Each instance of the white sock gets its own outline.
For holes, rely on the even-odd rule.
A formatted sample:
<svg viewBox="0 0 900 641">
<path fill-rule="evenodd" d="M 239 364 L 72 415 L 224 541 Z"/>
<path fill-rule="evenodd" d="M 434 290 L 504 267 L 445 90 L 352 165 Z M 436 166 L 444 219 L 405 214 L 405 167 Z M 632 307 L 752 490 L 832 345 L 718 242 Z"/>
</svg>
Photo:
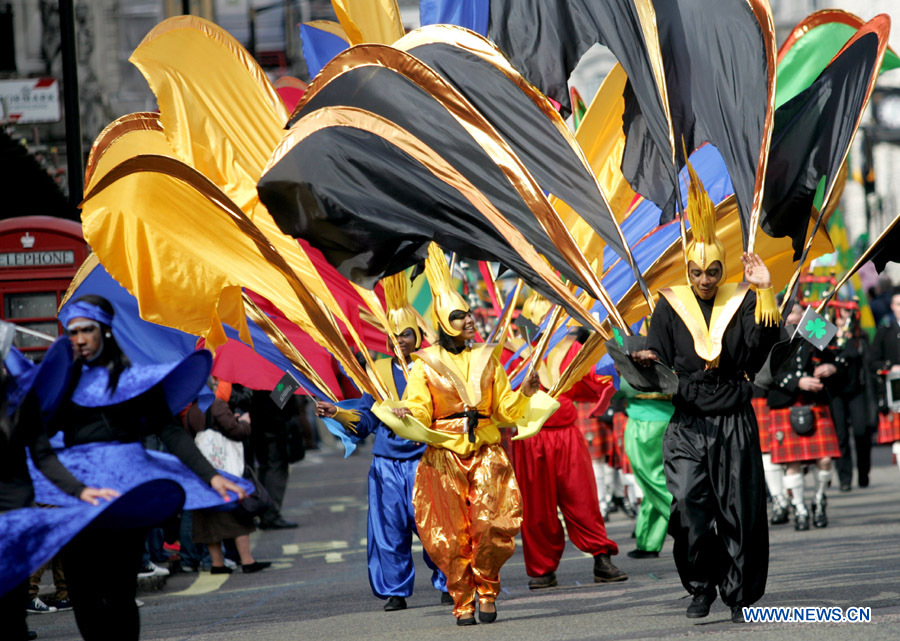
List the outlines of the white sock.
<svg viewBox="0 0 900 641">
<path fill-rule="evenodd" d="M 611 497 L 624 497 L 622 478 L 623 475 L 621 469 L 612 469 L 611 480 L 609 487 L 609 493 Z"/>
<path fill-rule="evenodd" d="M 783 484 L 784 471 L 782 465 L 772 463 L 770 453 L 764 453 L 762 456 L 764 473 L 767 486 L 772 498 L 781 506 L 786 507 L 788 503 Z"/>
<path fill-rule="evenodd" d="M 804 478 L 802 474 L 785 474 L 783 478 L 783 486 L 785 491 L 791 491 L 791 501 L 797 512 L 803 514 L 807 513 L 807 509 L 804 502 Z"/>
<path fill-rule="evenodd" d="M 892 452 L 895 456 L 898 467 L 900 467 L 900 441 L 895 441 L 892 445 Z"/>
<path fill-rule="evenodd" d="M 821 503 L 825 496 L 825 491 L 832 477 L 832 470 L 820 470 L 817 471 L 817 481 L 815 499 L 817 503 Z"/>
<path fill-rule="evenodd" d="M 640 487 L 637 483 L 634 474 L 623 474 L 623 478 L 624 484 L 630 488 L 629 494 L 632 498 L 632 502 L 635 503 L 643 498 L 643 493 Z"/>
<path fill-rule="evenodd" d="M 607 494 L 607 485 L 608 467 L 604 460 L 593 460 L 592 462 L 597 488 L 598 498 L 601 510 L 605 512 L 608 507 L 609 502 Z"/>
</svg>

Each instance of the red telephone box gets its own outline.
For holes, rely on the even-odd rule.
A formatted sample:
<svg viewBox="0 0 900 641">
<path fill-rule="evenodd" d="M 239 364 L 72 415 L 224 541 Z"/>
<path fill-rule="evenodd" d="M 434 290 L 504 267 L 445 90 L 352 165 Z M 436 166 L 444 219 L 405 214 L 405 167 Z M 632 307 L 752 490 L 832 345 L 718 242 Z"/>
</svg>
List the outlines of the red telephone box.
<svg viewBox="0 0 900 641">
<path fill-rule="evenodd" d="M 0 318 L 51 336 L 58 336 L 60 331 L 56 316 L 60 302 L 77 270 L 89 254 L 89 248 L 84 240 L 80 224 L 74 221 L 47 216 L 25 216 L 0 221 Z M 14 345 L 33 360 L 39 361 L 50 344 L 45 340 L 16 331 Z"/>
</svg>

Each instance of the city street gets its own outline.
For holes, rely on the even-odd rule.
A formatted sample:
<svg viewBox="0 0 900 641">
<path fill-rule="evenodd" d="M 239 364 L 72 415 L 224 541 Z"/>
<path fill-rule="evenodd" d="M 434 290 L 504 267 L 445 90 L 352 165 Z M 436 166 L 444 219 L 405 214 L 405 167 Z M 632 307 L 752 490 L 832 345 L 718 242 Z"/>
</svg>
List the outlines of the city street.
<svg viewBox="0 0 900 641">
<path fill-rule="evenodd" d="M 519 641 L 577 639 L 745 638 L 757 640 L 834 639 L 896 639 L 900 634 L 900 508 L 900 474 L 887 447 L 876 447 L 871 487 L 844 495 L 833 488 L 829 496 L 829 527 L 796 533 L 791 524 L 771 528 L 771 559 L 768 592 L 759 606 L 871 607 L 871 623 L 819 624 L 771 623 L 731 624 L 727 607 L 717 600 L 707 619 L 689 620 L 683 614 L 689 602 L 675 572 L 669 539 L 659 559 L 631 560 L 624 554 L 635 546 L 630 538 L 633 522 L 621 513 L 611 514 L 608 530 L 621 547 L 616 562 L 631 575 L 626 583 L 597 585 L 592 582 L 592 561 L 569 545 L 558 572 L 559 588 L 529 592 L 520 547 L 503 572 L 503 593 L 498 602 L 499 618 L 495 624 L 458 629 L 448 607 L 439 605 L 439 594 L 430 586 L 424 562 L 417 558 L 417 586 L 406 611 L 386 613 L 369 588 L 366 571 L 366 476 L 370 458 L 369 447 L 344 461 L 336 450 L 314 451 L 293 468 L 284 515 L 302 525 L 296 530 L 257 532 L 252 538 L 255 558 L 274 562 L 273 568 L 253 575 L 174 574 L 159 591 L 141 592 L 142 639 L 149 641 L 270 641 L 313 639 L 418 641 L 461 637 Z M 72 612 L 29 616 L 29 624 L 42 640 L 79 640 Z"/>
</svg>

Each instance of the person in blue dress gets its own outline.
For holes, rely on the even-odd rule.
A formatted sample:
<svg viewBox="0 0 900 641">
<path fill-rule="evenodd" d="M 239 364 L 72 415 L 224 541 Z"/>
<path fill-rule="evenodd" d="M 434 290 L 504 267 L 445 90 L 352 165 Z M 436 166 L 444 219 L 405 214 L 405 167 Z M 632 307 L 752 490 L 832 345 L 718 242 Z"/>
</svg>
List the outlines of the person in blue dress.
<svg viewBox="0 0 900 641">
<path fill-rule="evenodd" d="M 35 519 L 18 521 L 35 532 L 35 536 L 24 535 L 30 545 L 40 541 L 39 534 L 52 523 L 40 517 L 56 515 L 34 507 L 34 490 L 28 468 L 28 457 L 26 448 L 32 452 L 35 466 L 49 479 L 58 485 L 71 488 L 74 496 L 88 505 L 95 506 L 119 496 L 118 492 L 109 488 L 87 487 L 62 466 L 49 444 L 43 417 L 53 412 L 68 385 L 72 354 L 68 339 L 60 338 L 48 349 L 40 365 L 34 365 L 13 347 L 4 360 L 0 381 L 2 408 L 0 412 L 0 514 L 0 531 L 4 532 L 4 540 L 15 537 L 8 526 L 16 517 L 29 516 Z M 31 555 L 40 553 L 21 549 L 11 552 L 4 551 L 3 584 L 0 588 L 0 618 L 10 639 L 17 641 L 34 638 L 34 633 L 28 631 L 26 623 L 27 582 L 22 579 L 31 563 Z"/>
<path fill-rule="evenodd" d="M 374 399 L 366 393 L 361 398 L 343 402 L 337 405 L 321 401 L 317 403 L 317 413 L 320 417 L 336 420 L 356 441 L 374 433 L 373 458 L 368 477 L 368 496 L 369 502 L 367 536 L 368 575 L 373 594 L 386 601 L 384 611 L 404 610 L 413 591 L 415 572 L 412 550 L 412 537 L 416 530 L 412 500 L 412 490 L 419 461 L 427 445 L 399 437 L 370 412 Z M 422 337 L 415 313 L 407 302 L 405 274 L 401 273 L 382 279 L 388 310 L 388 319 L 404 360 L 402 364 L 397 357 L 381 359 L 375 362 L 380 378 L 388 388 L 387 393 L 396 400 L 401 400 L 406 387 L 406 372 L 412 365 L 411 354 L 421 347 Z M 424 561 L 432 571 L 432 585 L 442 593 L 441 604 L 450 605 L 454 602 L 447 592 L 446 579 L 424 552 Z"/>
<path fill-rule="evenodd" d="M 215 470 L 198 450 L 190 436 L 173 417 L 199 395 L 211 370 L 211 355 L 205 350 L 194 352 L 179 362 L 155 365 L 132 365 L 120 348 L 113 333 L 114 308 L 105 298 L 89 295 L 66 305 L 58 317 L 69 335 L 76 355 L 70 390 L 49 425 L 49 433 L 62 432 L 65 448 L 59 455 L 63 464 L 84 482 L 125 492 L 149 482 L 165 479 L 165 485 L 156 488 L 139 508 L 123 510 L 82 530 L 62 551 L 77 625 L 85 641 L 114 638 L 127 641 L 139 639 L 139 618 L 135 597 L 137 579 L 147 528 L 159 522 L 160 513 L 226 504 L 246 495 L 244 487 Z M 175 457 L 144 450 L 140 439 L 152 434 L 158 436 Z M 61 506 L 66 494 L 38 499 L 42 502 Z M 165 503 L 164 509 L 154 510 L 154 504 Z M 72 494 L 72 488 L 62 488 L 64 493 Z"/>
</svg>

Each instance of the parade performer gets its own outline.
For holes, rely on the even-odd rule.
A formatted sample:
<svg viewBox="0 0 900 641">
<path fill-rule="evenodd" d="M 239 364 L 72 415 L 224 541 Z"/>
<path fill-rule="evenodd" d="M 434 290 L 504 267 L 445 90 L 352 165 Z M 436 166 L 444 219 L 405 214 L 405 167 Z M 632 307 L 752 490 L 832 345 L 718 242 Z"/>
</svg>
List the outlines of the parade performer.
<svg viewBox="0 0 900 641">
<path fill-rule="evenodd" d="M 23 523 L 32 535 L 27 538 L 31 548 L 3 550 L 3 569 L 4 585 L 0 590 L 0 618 L 10 639 L 20 641 L 33 637 L 26 625 L 27 582 L 19 579 L 28 574 L 27 568 L 37 562 L 36 555 L 42 554 L 40 537 L 53 523 L 59 535 L 67 540 L 86 524 L 82 518 L 73 518 L 71 509 L 64 517 L 70 524 L 53 519 L 52 510 L 34 509 L 34 490 L 28 469 L 26 448 L 30 451 L 36 466 L 45 476 L 85 503 L 94 506 L 120 495 L 113 489 L 87 487 L 62 466 L 49 444 L 44 418 L 52 414 L 68 386 L 72 356 L 69 340 L 63 337 L 53 343 L 38 366 L 33 365 L 13 347 L 8 355 L 0 379 L 2 410 L 0 414 L 0 512 L 5 515 L 0 521 L 0 527 L 5 537 L 13 538 L 13 510 L 33 518 Z M 92 512 L 81 510 L 81 517 L 86 514 L 91 518 Z M 54 555 L 43 552 L 44 558 Z"/>
<path fill-rule="evenodd" d="M 377 597 L 387 600 L 384 611 L 406 610 L 406 600 L 413 592 L 415 572 L 412 550 L 412 535 L 417 534 L 412 499 L 416 470 L 427 445 L 397 436 L 371 412 L 373 398 L 365 393 L 361 398 L 343 402 L 338 406 L 321 400 L 317 404 L 317 415 L 337 420 L 347 431 L 360 440 L 374 432 L 373 458 L 368 477 L 367 559 L 370 586 Z M 411 354 L 422 346 L 422 335 L 415 312 L 408 303 L 405 272 L 400 273 L 382 279 L 387 307 L 387 318 L 404 360 L 402 364 L 397 357 L 375 361 L 381 380 L 393 389 L 388 390 L 390 397 L 396 400 L 402 398 L 408 382 L 402 368 L 409 370 L 412 365 Z M 449 606 L 453 601 L 447 592 L 446 579 L 425 551 L 424 560 L 433 571 L 431 584 L 442 593 L 441 602 Z"/>
<path fill-rule="evenodd" d="M 663 436 L 674 411 L 671 395 L 637 391 L 625 379 L 621 377 L 619 392 L 627 399 L 626 412 L 628 419 L 625 431 L 625 449 L 637 483 L 643 492 L 643 499 L 640 505 L 635 526 L 636 549 L 627 553 L 629 557 L 638 559 L 658 557 L 667 533 L 672 501 L 672 496 L 667 489 L 663 461 Z"/>
<path fill-rule="evenodd" d="M 199 394 L 209 374 L 212 359 L 207 351 L 195 352 L 179 363 L 153 366 L 132 366 L 112 335 L 114 310 L 109 302 L 98 296 L 84 296 L 64 307 L 59 319 L 68 332 L 76 354 L 71 391 L 50 423 L 50 431 L 62 430 L 66 447 L 59 458 L 71 471 L 88 483 L 95 479 L 123 493 L 152 478 L 166 478 L 166 483 L 144 498 L 142 509 L 118 514 L 118 520 L 106 519 L 81 532 L 63 549 L 63 559 L 78 628 L 85 640 L 108 639 L 112 629 L 117 639 L 130 640 L 139 638 L 139 617 L 135 598 L 137 577 L 147 526 L 145 515 L 158 519 L 156 505 L 164 503 L 170 515 L 182 507 L 193 509 L 231 502 L 228 491 L 243 499 L 245 489 L 217 472 L 197 449 L 187 432 L 173 419 L 173 407 L 181 409 Z M 142 437 L 155 433 L 183 464 L 170 457 L 151 455 L 138 443 Z M 35 491 L 39 501 L 50 504 L 65 498 Z"/>
<path fill-rule="evenodd" d="M 790 491 L 795 513 L 795 529 L 799 531 L 809 530 L 811 517 L 804 500 L 804 466 L 809 463 L 816 463 L 816 489 L 813 502 L 812 523 L 818 528 L 826 527 L 828 522 L 826 512 L 827 498 L 825 493 L 832 476 L 833 459 L 841 455 L 830 408 L 832 393 L 845 383 L 834 364 L 834 355 L 828 350 L 820 351 L 804 340 L 792 358 L 782 365 L 773 377 L 773 386 L 769 389 L 771 462 L 786 467 L 782 485 L 786 491 Z M 802 317 L 804 309 L 800 304 L 795 304 L 785 321 L 786 328 L 796 326 Z M 801 412 L 806 412 L 809 418 L 805 422 L 807 430 L 799 426 Z"/>
<path fill-rule="evenodd" d="M 874 393 L 870 361 L 871 350 L 868 336 L 860 324 L 859 304 L 855 301 L 831 303 L 836 312 L 835 323 L 838 327 L 838 331 L 829 348 L 835 355 L 835 365 L 842 374 L 843 384 L 833 388 L 831 411 L 842 456 L 835 462 L 841 492 L 851 491 L 853 471 L 853 458 L 851 450 L 855 450 L 857 469 L 857 481 L 860 488 L 868 487 L 871 464 L 872 433 L 877 425 L 877 404 Z"/>
<path fill-rule="evenodd" d="M 557 586 L 556 572 L 565 547 L 566 531 L 574 546 L 594 557 L 593 577 L 595 582 L 614 582 L 627 580 L 627 574 L 613 564 L 609 556 L 618 554 L 618 546 L 608 537 L 599 505 L 597 488 L 585 439 L 576 425 L 578 416 L 574 401 L 597 403 L 602 397 L 607 403 L 613 392 L 612 384 L 590 372 L 569 390 L 557 397 L 561 407 L 544 423 L 544 429 L 531 439 L 512 441 L 511 456 L 523 499 L 522 543 L 530 590 Z M 549 354 L 538 370 L 542 386 L 550 390 L 582 346 L 573 334 L 568 334 Z M 557 514 L 559 509 L 565 522 L 565 532 Z"/>
<path fill-rule="evenodd" d="M 881 374 L 885 372 L 894 373 L 900 372 L 900 291 L 895 291 L 890 300 L 890 307 L 891 313 L 886 315 L 880 324 L 873 342 L 872 353 L 872 366 L 875 373 Z M 891 444 L 896 464 L 900 467 L 900 414 L 887 407 L 885 412 L 879 413 L 877 443 L 882 444 Z"/>
<path fill-rule="evenodd" d="M 766 518 L 766 495 L 756 423 L 750 402 L 751 390 L 747 378 L 761 367 L 770 348 L 778 340 L 780 322 L 768 269 L 756 254 L 743 254 L 745 284 L 725 284 L 725 248 L 716 236 L 715 208 L 688 162 L 690 178 L 687 211 L 693 237 L 685 249 L 688 285 L 662 290 L 649 332 L 648 348 L 632 354 L 640 365 L 659 360 L 676 371 L 680 383 L 672 401 L 676 409 L 663 440 L 667 486 L 674 499 L 668 532 L 675 538 L 674 557 L 683 585 L 693 597 L 686 614 L 690 619 L 707 616 L 718 586 L 723 600 L 731 609 L 733 622 L 743 622 L 742 607 L 754 604 L 765 592 L 768 564 L 768 532 Z"/>
<path fill-rule="evenodd" d="M 783 466 L 772 462 L 771 453 L 771 438 L 770 434 L 771 412 L 768 403 L 768 390 L 753 384 L 752 389 L 752 407 L 757 421 L 759 438 L 762 455 L 764 473 L 767 487 L 772 500 L 772 511 L 769 524 L 775 525 L 786 524 L 789 519 L 790 500 L 783 486 L 784 471 Z"/>
<path fill-rule="evenodd" d="M 593 416 L 594 404 L 576 403 L 575 405 L 578 412 L 578 425 L 585 439 L 591 459 L 600 510 L 605 522 L 608 518 L 609 502 L 606 495 L 606 477 L 611 473 L 607 461 L 613 455 L 613 431 L 611 421 L 612 413 L 609 407 L 599 416 Z M 611 420 L 606 420 L 607 416 Z"/>
<path fill-rule="evenodd" d="M 540 391 L 537 374 L 528 375 L 519 391 L 513 392 L 491 344 L 473 345 L 475 326 L 470 307 L 452 287 L 448 266 L 442 252 L 431 244 L 425 270 L 433 293 L 433 316 L 439 331 L 438 344 L 415 353 L 404 400 L 397 403 L 383 403 L 375 412 L 399 434 L 430 442 L 418 466 L 413 492 L 416 523 L 425 550 L 446 576 L 458 625 L 474 625 L 475 598 L 478 597 L 480 622 L 489 623 L 497 619 L 495 602 L 500 590 L 499 568 L 511 557 L 522 520 L 522 498 L 512 467 L 500 444 L 499 426 L 534 418 L 524 434 L 536 431 L 558 404 Z M 541 411 L 534 411 L 543 400 L 550 400 Z"/>
</svg>

